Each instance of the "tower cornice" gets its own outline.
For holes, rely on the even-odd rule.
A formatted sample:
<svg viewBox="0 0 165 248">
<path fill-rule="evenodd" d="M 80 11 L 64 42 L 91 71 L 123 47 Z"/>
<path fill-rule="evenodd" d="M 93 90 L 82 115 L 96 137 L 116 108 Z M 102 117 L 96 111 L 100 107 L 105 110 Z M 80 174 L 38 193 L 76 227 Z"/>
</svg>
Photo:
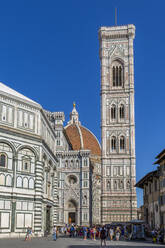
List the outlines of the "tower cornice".
<svg viewBox="0 0 165 248">
<path fill-rule="evenodd" d="M 134 39 L 135 35 L 135 26 L 133 24 L 129 24 L 129 25 L 118 26 L 106 27 L 101 27 L 99 30 L 99 40 L 101 41 L 103 39 L 115 39 L 126 38 L 130 38 Z"/>
</svg>

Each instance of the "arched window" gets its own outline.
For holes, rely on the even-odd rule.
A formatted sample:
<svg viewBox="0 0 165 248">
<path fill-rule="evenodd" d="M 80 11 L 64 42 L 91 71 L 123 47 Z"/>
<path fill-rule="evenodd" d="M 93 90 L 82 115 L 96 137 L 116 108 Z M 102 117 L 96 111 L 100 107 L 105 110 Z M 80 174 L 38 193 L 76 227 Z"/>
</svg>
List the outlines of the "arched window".
<svg viewBox="0 0 165 248">
<path fill-rule="evenodd" d="M 125 148 L 125 140 L 124 136 L 121 136 L 120 139 L 120 150 L 124 150 Z"/>
<path fill-rule="evenodd" d="M 111 120 L 115 120 L 116 118 L 116 106 L 114 105 L 112 105 L 111 110 Z"/>
<path fill-rule="evenodd" d="M 84 166 L 88 166 L 88 162 L 87 159 L 84 159 Z"/>
<path fill-rule="evenodd" d="M 17 187 L 22 187 L 22 178 L 21 177 L 17 177 Z"/>
<path fill-rule="evenodd" d="M 116 137 L 113 136 L 111 139 L 111 149 L 112 151 L 116 151 Z"/>
<path fill-rule="evenodd" d="M 33 178 L 30 178 L 29 181 L 29 189 L 34 189 L 34 182 Z"/>
<path fill-rule="evenodd" d="M 12 186 L 12 179 L 11 175 L 7 175 L 6 178 L 6 186 Z"/>
<path fill-rule="evenodd" d="M 22 157 L 22 170 L 26 172 L 30 172 L 30 168 L 31 162 L 30 161 L 30 157 L 26 156 Z"/>
<path fill-rule="evenodd" d="M 122 64 L 118 61 L 114 61 L 113 63 L 112 70 L 112 77 L 113 87 L 122 87 L 123 85 L 123 77 L 124 73 L 123 72 L 123 68 Z"/>
<path fill-rule="evenodd" d="M 23 180 L 23 188 L 28 188 L 28 179 L 25 177 Z"/>
<path fill-rule="evenodd" d="M 4 174 L 0 174 L 0 185 L 5 185 L 5 175 Z"/>
<path fill-rule="evenodd" d="M 121 120 L 125 118 L 125 111 L 124 106 L 125 105 L 121 104 L 119 110 L 119 116 Z"/>
<path fill-rule="evenodd" d="M 0 167 L 6 167 L 7 163 L 7 155 L 2 153 L 0 155 Z"/>
</svg>

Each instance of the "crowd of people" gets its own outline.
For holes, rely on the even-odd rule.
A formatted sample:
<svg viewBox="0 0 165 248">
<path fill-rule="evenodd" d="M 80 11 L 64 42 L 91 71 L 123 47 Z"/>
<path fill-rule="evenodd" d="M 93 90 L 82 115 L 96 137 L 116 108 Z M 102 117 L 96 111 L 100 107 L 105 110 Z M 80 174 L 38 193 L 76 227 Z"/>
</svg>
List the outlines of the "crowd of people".
<svg viewBox="0 0 165 248">
<path fill-rule="evenodd" d="M 80 226 L 72 224 L 73 225 L 67 225 L 60 227 L 54 226 L 52 232 L 53 236 L 53 240 L 56 241 L 59 234 L 65 237 L 75 238 L 76 236 L 85 240 L 90 239 L 94 240 L 100 239 L 101 241 L 101 247 L 104 243 L 104 246 L 106 246 L 106 240 L 114 241 L 125 240 L 130 240 L 138 238 L 137 233 L 137 229 L 141 228 L 141 233 L 140 238 L 144 238 L 145 235 L 149 237 L 152 237 L 152 241 L 155 243 L 163 243 L 164 239 L 164 230 L 159 228 L 155 229 L 148 233 L 148 229 L 144 228 L 144 225 L 139 226 L 123 225 L 116 225 L 94 226 L 90 227 L 84 226 Z M 32 228 L 28 227 L 26 232 L 25 241 L 27 240 L 31 240 L 32 234 Z M 45 236 L 49 235 L 45 232 Z"/>
<path fill-rule="evenodd" d="M 83 226 L 72 225 L 66 226 L 68 225 L 65 226 L 56 228 L 54 225 L 53 232 L 53 238 L 55 241 L 58 235 L 59 234 L 63 234 L 61 235 L 67 236 L 71 238 L 80 237 L 84 239 L 84 240 L 91 239 L 95 241 L 96 239 L 100 239 L 101 241 L 101 246 L 104 244 L 106 247 L 106 240 L 114 240 L 118 241 L 121 238 L 125 239 L 124 238 L 124 233 L 125 235 L 124 229 L 123 227 L 115 226 L 95 226 L 91 227 Z"/>
<path fill-rule="evenodd" d="M 164 239 L 164 230 L 159 228 L 154 228 L 156 229 L 153 229 L 151 233 L 152 237 L 153 244 L 154 243 L 163 243 Z"/>
</svg>

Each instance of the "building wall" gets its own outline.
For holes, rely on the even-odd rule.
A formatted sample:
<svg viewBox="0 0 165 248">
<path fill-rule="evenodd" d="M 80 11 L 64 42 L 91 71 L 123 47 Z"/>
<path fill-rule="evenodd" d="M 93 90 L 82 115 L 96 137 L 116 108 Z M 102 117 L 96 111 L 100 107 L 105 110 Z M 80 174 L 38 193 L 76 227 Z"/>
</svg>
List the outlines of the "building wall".
<svg viewBox="0 0 165 248">
<path fill-rule="evenodd" d="M 51 228 L 55 222 L 56 223 L 57 208 L 56 204 L 57 194 L 57 182 L 56 169 L 58 161 L 57 160 L 53 153 L 54 149 L 54 140 L 55 138 L 51 127 L 47 121 L 42 111 L 39 107 L 16 100 L 14 98 L 2 97 L 0 99 L 0 156 L 5 156 L 5 165 L 0 167 L 0 237 L 24 235 L 28 226 L 32 227 L 36 235 L 43 235 L 46 228 L 46 219 L 44 219 L 44 207 L 49 205 L 54 218 L 51 224 Z M 52 180 L 44 182 L 45 174 L 45 157 L 47 161 L 47 167 L 51 174 Z M 44 192 L 43 184 L 52 190 L 52 194 Z M 42 123 L 46 126 L 43 128 Z"/>
<path fill-rule="evenodd" d="M 137 207 L 136 192 L 134 187 L 135 183 L 135 158 L 135 134 L 134 111 L 134 74 L 133 41 L 135 33 L 135 29 L 134 25 L 129 25 L 127 26 L 103 27 L 99 30 L 100 50 L 101 72 L 101 121 L 102 143 L 102 219 L 102 223 L 109 223 L 112 221 L 128 221 L 136 218 L 136 209 Z M 119 79 L 118 77 L 114 82 L 113 75 L 113 71 L 115 67 L 122 68 L 121 81 L 121 85 L 116 85 Z M 120 108 L 122 105 L 124 109 L 124 116 L 120 119 Z M 124 149 L 120 149 L 120 142 L 121 136 L 124 140 Z M 115 149 L 113 149 L 112 142 L 115 138 Z M 114 111 L 112 114 L 112 108 L 115 108 L 115 119 L 114 116 Z M 117 78 L 120 74 L 115 74 Z"/>
<path fill-rule="evenodd" d="M 152 228 L 156 228 L 160 227 L 160 205 L 159 201 L 160 191 L 159 178 L 156 176 L 152 176 L 147 180 L 145 181 L 143 194 L 144 208 L 144 219 L 147 224 Z"/>
</svg>

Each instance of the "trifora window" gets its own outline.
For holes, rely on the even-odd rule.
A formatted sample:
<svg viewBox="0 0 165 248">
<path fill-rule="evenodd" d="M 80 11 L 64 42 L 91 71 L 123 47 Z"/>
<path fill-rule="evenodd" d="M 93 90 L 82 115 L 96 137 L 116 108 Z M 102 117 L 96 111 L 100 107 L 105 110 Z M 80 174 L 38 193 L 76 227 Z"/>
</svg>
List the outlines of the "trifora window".
<svg viewBox="0 0 165 248">
<path fill-rule="evenodd" d="M 123 85 L 123 80 L 124 82 L 123 78 L 124 74 L 123 71 L 123 67 L 121 63 L 117 61 L 114 61 L 113 65 L 112 66 L 112 77 L 113 87 L 122 87 Z"/>
</svg>

